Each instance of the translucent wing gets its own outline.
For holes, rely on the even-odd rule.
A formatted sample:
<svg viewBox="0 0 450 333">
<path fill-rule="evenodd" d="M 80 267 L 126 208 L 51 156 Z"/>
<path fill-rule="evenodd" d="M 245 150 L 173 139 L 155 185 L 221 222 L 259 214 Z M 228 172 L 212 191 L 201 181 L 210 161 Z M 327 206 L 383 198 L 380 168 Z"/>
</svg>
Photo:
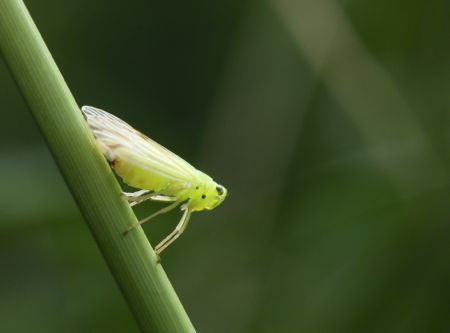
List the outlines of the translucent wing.
<svg viewBox="0 0 450 333">
<path fill-rule="evenodd" d="M 197 176 L 197 170 L 187 162 L 178 156 L 133 128 L 129 125 L 120 119 L 103 110 L 89 106 L 83 106 L 82 111 L 94 135 L 101 145 L 103 152 L 110 161 L 119 158 L 126 159 L 127 163 L 134 165 L 138 165 L 149 172 L 171 180 L 184 183 L 189 182 L 193 182 Z"/>
</svg>

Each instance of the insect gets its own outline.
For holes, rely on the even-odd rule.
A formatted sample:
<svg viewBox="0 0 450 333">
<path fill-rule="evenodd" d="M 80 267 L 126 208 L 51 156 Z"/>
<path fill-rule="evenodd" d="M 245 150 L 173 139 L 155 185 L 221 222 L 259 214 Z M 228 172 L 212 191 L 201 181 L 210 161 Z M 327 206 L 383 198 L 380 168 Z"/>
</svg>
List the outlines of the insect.
<svg viewBox="0 0 450 333">
<path fill-rule="evenodd" d="M 193 167 L 183 159 L 141 133 L 120 119 L 103 110 L 90 106 L 83 106 L 81 110 L 96 140 L 98 146 L 109 162 L 115 173 L 128 185 L 142 190 L 130 193 L 123 192 L 123 196 L 132 207 L 149 199 L 170 204 L 151 215 L 130 226 L 124 234 L 157 216 L 168 212 L 179 206 L 183 214 L 175 229 L 154 248 L 157 256 L 180 236 L 187 227 L 192 212 L 213 209 L 223 202 L 227 194 L 226 188 L 218 184 L 209 176 Z"/>
</svg>

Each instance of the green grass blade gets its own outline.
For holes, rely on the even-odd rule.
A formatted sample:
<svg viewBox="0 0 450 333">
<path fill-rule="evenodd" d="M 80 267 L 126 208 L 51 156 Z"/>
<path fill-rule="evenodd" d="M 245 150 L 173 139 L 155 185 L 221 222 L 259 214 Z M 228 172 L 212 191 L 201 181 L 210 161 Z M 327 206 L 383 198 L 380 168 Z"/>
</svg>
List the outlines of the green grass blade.
<svg viewBox="0 0 450 333">
<path fill-rule="evenodd" d="M 44 137 L 91 231 L 139 326 L 143 332 L 191 332 L 195 330 L 161 266 L 157 264 L 155 255 L 141 228 L 135 230 L 124 237 L 122 233 L 130 224 L 137 222 L 133 212 L 120 197 L 120 188 L 104 158 L 98 151 L 76 103 L 72 95 L 26 8 L 21 0 L 0 0 L 0 47 L 2 54 Z"/>
</svg>

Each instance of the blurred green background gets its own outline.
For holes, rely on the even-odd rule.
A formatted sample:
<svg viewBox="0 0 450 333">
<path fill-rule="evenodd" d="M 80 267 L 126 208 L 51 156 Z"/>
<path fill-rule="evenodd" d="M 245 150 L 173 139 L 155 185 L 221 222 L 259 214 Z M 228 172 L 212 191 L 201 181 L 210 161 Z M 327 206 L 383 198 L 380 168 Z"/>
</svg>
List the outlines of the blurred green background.
<svg viewBox="0 0 450 333">
<path fill-rule="evenodd" d="M 231 194 L 224 204 L 212 212 L 195 214 L 185 234 L 163 254 L 163 264 L 198 332 L 450 332 L 450 46 L 448 42 L 450 1 L 275 0 L 269 1 L 130 1 L 85 0 L 73 1 L 41 0 L 25 2 L 79 104 L 93 105 L 108 110 L 178 154 L 226 186 Z M 1 115 L 0 128 L 0 332 L 137 332 L 137 328 L 84 223 L 3 61 L 0 66 Z M 173 212 L 144 227 L 154 245 L 178 222 L 180 212 Z M 142 217 L 161 206 L 148 202 L 135 210 Z"/>
</svg>

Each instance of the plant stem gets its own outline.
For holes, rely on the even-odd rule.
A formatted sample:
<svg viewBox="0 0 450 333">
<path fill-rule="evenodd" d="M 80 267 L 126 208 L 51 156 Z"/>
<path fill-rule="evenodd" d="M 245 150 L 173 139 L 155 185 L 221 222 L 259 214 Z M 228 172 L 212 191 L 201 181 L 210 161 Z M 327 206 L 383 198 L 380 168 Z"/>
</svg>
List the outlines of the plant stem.
<svg viewBox="0 0 450 333">
<path fill-rule="evenodd" d="M 21 0 L 0 0 L 0 49 L 6 62 L 44 137 L 53 156 L 95 239 L 139 326 L 143 332 L 193 332 L 194 328 L 162 268 L 157 262 L 156 257 L 142 229 L 138 228 L 124 237 L 123 231 L 137 220 L 126 202 L 120 197 L 121 189 L 106 161 L 96 147 L 92 136 L 71 93 L 26 8 Z"/>
</svg>

